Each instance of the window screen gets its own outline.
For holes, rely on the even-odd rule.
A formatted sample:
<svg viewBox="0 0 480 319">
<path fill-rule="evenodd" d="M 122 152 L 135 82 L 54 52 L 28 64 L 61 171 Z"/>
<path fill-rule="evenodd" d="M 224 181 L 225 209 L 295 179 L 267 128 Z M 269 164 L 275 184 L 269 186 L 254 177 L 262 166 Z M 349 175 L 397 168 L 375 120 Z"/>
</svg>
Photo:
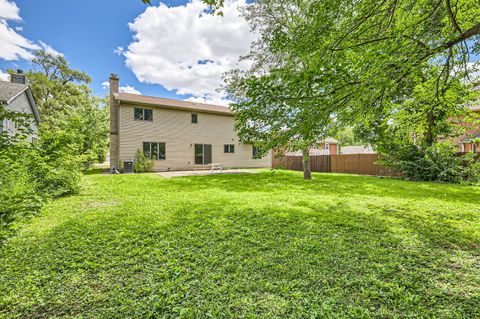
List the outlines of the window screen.
<svg viewBox="0 0 480 319">
<path fill-rule="evenodd" d="M 224 147 L 224 153 L 233 153 L 235 152 L 234 148 L 234 144 L 225 144 Z"/>
<path fill-rule="evenodd" d="M 153 119 L 153 110 L 151 109 L 135 108 L 134 111 L 134 120 L 152 121 Z"/>
<path fill-rule="evenodd" d="M 166 158 L 166 143 L 162 142 L 143 142 L 143 152 L 144 154 L 147 159 L 156 160 L 165 160 Z"/>
</svg>

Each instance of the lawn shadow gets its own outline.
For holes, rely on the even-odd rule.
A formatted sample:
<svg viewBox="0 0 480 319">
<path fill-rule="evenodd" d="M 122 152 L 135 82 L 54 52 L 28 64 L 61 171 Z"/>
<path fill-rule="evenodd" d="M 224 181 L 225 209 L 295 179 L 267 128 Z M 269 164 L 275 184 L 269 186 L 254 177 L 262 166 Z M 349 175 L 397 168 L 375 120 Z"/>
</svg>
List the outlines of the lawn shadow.
<svg viewBox="0 0 480 319">
<path fill-rule="evenodd" d="M 475 204 L 479 203 L 480 193 L 480 187 L 424 182 L 416 182 L 406 181 L 390 178 L 382 178 L 367 176 L 340 174 L 314 173 L 314 180 L 307 181 L 303 180 L 299 172 L 271 171 L 254 174 L 243 174 L 225 175 L 219 174 L 176 178 L 169 180 L 170 184 L 193 190 L 203 188 L 220 189 L 235 192 L 272 192 L 276 191 L 305 192 L 314 192 L 339 195 L 339 197 L 353 195 L 375 195 L 399 198 L 426 199 L 436 199 Z"/>
</svg>

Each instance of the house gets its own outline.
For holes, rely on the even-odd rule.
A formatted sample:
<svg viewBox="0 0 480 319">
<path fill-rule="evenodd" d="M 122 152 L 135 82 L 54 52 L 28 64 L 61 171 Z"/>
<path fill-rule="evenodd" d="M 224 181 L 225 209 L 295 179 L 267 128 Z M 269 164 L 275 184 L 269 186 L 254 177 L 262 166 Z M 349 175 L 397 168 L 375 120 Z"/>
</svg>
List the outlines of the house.
<svg viewBox="0 0 480 319">
<path fill-rule="evenodd" d="M 19 112 L 31 115 L 33 119 L 31 122 L 30 128 L 32 133 L 28 137 L 29 141 L 34 142 L 38 137 L 38 124 L 41 122 L 38 110 L 26 77 L 21 70 L 18 70 L 16 74 L 11 74 L 10 77 L 11 78 L 10 82 L 4 81 L 0 81 L 0 105 L 10 111 Z M 0 132 L 6 132 L 13 135 L 18 132 L 17 124 L 13 121 L 8 119 L 0 120 Z"/>
<path fill-rule="evenodd" d="M 326 138 L 326 139 L 318 141 L 317 145 L 314 147 L 310 148 L 309 156 L 322 155 L 334 155 L 338 154 L 339 148 L 339 141 L 335 139 L 331 138 Z M 297 151 L 293 152 L 287 152 L 283 155 L 288 156 L 302 156 L 302 151 Z"/>
<path fill-rule="evenodd" d="M 366 146 L 358 145 L 354 145 L 356 146 L 342 146 L 339 153 L 347 155 L 350 154 L 376 154 L 375 150 L 370 145 Z"/>
<path fill-rule="evenodd" d="M 464 153 L 467 152 L 471 152 L 480 153 L 480 103 L 470 106 L 470 108 L 473 112 L 474 116 L 478 117 L 478 122 L 472 125 L 468 125 L 466 132 L 456 139 L 456 143 L 459 145 L 460 151 Z"/>
<path fill-rule="evenodd" d="M 137 150 L 142 150 L 146 157 L 153 160 L 153 171 L 182 170 L 189 170 L 212 163 L 219 163 L 228 168 L 244 168 L 271 167 L 271 152 L 267 153 L 264 157 L 260 157 L 257 148 L 249 144 L 241 143 L 234 130 L 234 118 L 232 113 L 228 108 L 223 106 L 132 94 L 119 92 L 119 77 L 113 73 L 109 78 L 110 88 L 110 165 L 111 169 L 130 163 L 134 161 Z"/>
</svg>

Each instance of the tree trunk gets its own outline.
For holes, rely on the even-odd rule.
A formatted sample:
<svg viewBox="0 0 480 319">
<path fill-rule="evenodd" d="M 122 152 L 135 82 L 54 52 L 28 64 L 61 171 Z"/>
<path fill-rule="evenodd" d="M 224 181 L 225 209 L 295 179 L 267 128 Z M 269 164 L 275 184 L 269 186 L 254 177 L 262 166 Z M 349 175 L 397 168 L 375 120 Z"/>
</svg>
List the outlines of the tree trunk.
<svg viewBox="0 0 480 319">
<path fill-rule="evenodd" d="M 303 169 L 304 179 L 306 180 L 310 180 L 312 179 L 311 172 L 311 166 L 309 153 L 309 149 L 305 149 L 302 151 L 303 159 Z"/>
<path fill-rule="evenodd" d="M 434 144 L 434 137 L 433 132 L 435 124 L 435 116 L 433 112 L 433 110 L 429 110 L 427 114 L 427 126 L 425 134 L 425 143 L 428 148 Z"/>
</svg>

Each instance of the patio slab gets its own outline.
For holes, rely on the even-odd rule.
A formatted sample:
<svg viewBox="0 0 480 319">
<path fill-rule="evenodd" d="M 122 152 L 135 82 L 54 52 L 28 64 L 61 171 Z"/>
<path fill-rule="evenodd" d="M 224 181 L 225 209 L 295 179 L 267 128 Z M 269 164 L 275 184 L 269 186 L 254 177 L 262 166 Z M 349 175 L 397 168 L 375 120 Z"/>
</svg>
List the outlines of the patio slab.
<svg viewBox="0 0 480 319">
<path fill-rule="evenodd" d="M 261 171 L 257 169 L 227 169 L 222 172 L 219 171 L 221 170 L 214 170 L 213 173 L 209 170 L 201 170 L 179 171 L 174 171 L 158 172 L 159 175 L 165 178 L 181 177 L 190 176 L 215 175 L 213 174 L 246 174 L 257 173 Z"/>
</svg>

